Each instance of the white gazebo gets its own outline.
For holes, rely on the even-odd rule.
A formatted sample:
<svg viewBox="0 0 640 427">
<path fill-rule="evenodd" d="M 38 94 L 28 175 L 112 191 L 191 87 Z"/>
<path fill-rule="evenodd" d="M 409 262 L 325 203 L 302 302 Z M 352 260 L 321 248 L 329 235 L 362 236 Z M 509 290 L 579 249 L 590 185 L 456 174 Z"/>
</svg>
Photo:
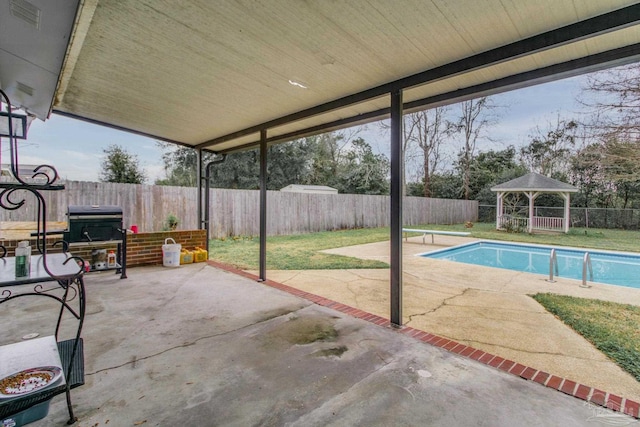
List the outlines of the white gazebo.
<svg viewBox="0 0 640 427">
<path fill-rule="evenodd" d="M 504 229 L 508 225 L 520 227 L 524 226 L 530 234 L 534 230 L 557 231 L 568 232 L 570 220 L 570 193 L 579 192 L 577 188 L 569 184 L 533 172 L 507 182 L 495 186 L 490 189 L 497 193 L 496 225 L 497 229 Z M 548 217 L 534 216 L 534 203 L 536 198 L 543 193 L 559 194 L 564 200 L 564 212 L 563 217 Z M 504 213 L 504 198 L 510 193 L 524 193 L 529 201 L 529 213 L 528 218 L 518 218 Z"/>
</svg>

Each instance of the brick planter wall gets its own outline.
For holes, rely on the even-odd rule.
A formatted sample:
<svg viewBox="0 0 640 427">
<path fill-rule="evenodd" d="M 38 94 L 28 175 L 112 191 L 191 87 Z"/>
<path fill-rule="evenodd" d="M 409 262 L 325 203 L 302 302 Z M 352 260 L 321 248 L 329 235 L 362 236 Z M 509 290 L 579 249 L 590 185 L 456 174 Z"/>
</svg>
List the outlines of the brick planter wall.
<svg viewBox="0 0 640 427">
<path fill-rule="evenodd" d="M 19 241 L 23 241 L 25 240 L 30 242 L 31 250 L 33 255 L 38 255 L 35 238 L 28 239 L 24 238 L 22 239 L 4 239 L 0 241 L 0 244 L 4 246 L 7 251 L 6 256 L 10 257 L 15 256 L 15 250 L 17 246 Z M 62 245 L 54 247 L 50 246 L 55 242 L 61 240 L 62 236 L 52 237 L 47 238 L 47 253 L 57 253 L 61 252 Z M 1 255 L 1 249 L 0 252 Z"/>
<path fill-rule="evenodd" d="M 129 234 L 127 241 L 127 267 L 143 265 L 162 265 L 162 246 L 167 238 L 172 238 L 177 243 L 181 244 L 183 248 L 192 250 L 197 246 L 208 250 L 206 239 L 206 230 L 185 230 L 183 231 L 151 232 L 147 233 Z"/>
<path fill-rule="evenodd" d="M 206 230 L 185 230 L 181 231 L 153 232 L 147 233 L 127 234 L 127 267 L 131 267 L 145 265 L 162 265 L 162 246 L 167 238 L 173 238 L 175 242 L 181 244 L 183 248 L 192 250 L 197 246 L 208 250 L 206 239 Z M 106 244 L 101 244 L 94 247 L 75 247 L 70 250 L 74 255 L 79 256 L 91 262 L 91 253 L 93 249 L 106 249 L 108 253 L 112 249 L 115 253 L 117 249 L 117 244 L 110 245 Z M 2 240 L 1 244 L 5 246 L 7 250 L 7 256 L 14 256 L 18 240 Z M 60 252 L 60 248 L 52 249 L 51 244 L 56 241 L 61 239 L 61 237 L 47 239 L 47 253 Z M 33 254 L 37 254 L 37 251 L 35 239 L 30 239 Z"/>
</svg>

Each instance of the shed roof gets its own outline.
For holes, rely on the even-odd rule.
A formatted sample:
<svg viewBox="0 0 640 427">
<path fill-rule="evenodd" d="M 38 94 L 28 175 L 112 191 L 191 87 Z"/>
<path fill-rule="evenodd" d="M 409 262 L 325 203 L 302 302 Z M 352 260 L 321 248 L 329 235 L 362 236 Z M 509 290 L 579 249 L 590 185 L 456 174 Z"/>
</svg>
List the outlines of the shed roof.
<svg viewBox="0 0 640 427">
<path fill-rule="evenodd" d="M 326 193 L 337 194 L 338 190 L 332 187 L 320 185 L 310 185 L 290 184 L 279 191 L 288 192 L 313 193 Z"/>
<path fill-rule="evenodd" d="M 534 172 L 532 172 L 512 180 L 495 186 L 491 188 L 491 191 L 498 192 L 520 192 L 537 191 L 551 193 L 579 192 L 578 188 L 566 183 L 545 176 Z"/>
<path fill-rule="evenodd" d="M 221 0 L 215 2 L 139 0 L 10 0 L 0 3 L 0 86 L 18 104 L 44 120 L 52 111 L 173 142 L 219 152 L 228 152 L 257 144 L 264 129 L 269 143 L 386 118 L 389 113 L 389 92 L 403 89 L 405 111 L 418 110 L 636 61 L 640 58 L 640 6 L 635 0 L 475 0 L 471 1 L 415 0 L 392 1 L 382 0 L 319 1 L 273 0 L 265 2 Z"/>
</svg>

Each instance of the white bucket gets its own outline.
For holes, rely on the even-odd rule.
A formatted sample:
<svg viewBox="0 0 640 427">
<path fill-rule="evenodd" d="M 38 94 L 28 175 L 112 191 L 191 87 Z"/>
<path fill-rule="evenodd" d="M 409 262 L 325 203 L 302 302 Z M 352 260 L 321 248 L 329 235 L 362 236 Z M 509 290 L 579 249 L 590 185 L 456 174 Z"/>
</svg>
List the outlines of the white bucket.
<svg viewBox="0 0 640 427">
<path fill-rule="evenodd" d="M 176 244 L 174 239 L 170 238 L 165 239 L 165 243 L 162 247 L 163 257 L 163 266 L 168 267 L 179 267 L 180 263 L 181 244 Z M 169 244 L 169 241 L 174 242 Z"/>
</svg>

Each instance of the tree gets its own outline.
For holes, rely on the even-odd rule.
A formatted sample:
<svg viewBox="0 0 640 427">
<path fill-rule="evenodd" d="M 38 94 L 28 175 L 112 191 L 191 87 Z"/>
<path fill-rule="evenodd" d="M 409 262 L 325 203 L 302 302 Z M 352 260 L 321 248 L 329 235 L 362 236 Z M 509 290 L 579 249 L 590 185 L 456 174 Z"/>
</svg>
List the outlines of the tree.
<svg viewBox="0 0 640 427">
<path fill-rule="evenodd" d="M 369 144 L 363 138 L 354 138 L 355 134 L 349 134 L 333 132 L 306 138 L 309 152 L 308 174 L 303 183 L 314 185 L 325 185 L 333 187 L 342 193 L 367 194 L 388 194 L 387 177 L 389 166 L 388 159 L 383 155 L 374 154 Z"/>
<path fill-rule="evenodd" d="M 606 143 L 602 164 L 605 174 L 609 181 L 615 185 L 616 190 L 615 194 L 622 203 L 619 207 L 628 208 L 632 200 L 638 200 L 640 195 L 640 144 L 633 142 L 611 140 Z"/>
<path fill-rule="evenodd" d="M 340 175 L 342 171 L 340 168 L 340 162 L 344 149 L 349 143 L 344 134 L 331 132 L 306 138 L 311 145 L 310 164 L 309 174 L 304 183 L 314 185 L 325 185 L 340 189 Z"/>
<path fill-rule="evenodd" d="M 361 138 L 351 140 L 346 134 L 333 132 L 275 145 L 268 148 L 267 159 L 267 190 L 278 190 L 290 184 L 304 184 L 327 185 L 337 188 L 341 192 L 368 194 L 387 194 L 388 161 L 385 156 L 374 154 L 369 144 Z M 255 149 L 229 154 L 224 161 L 211 168 L 211 188 L 259 189 L 259 151 Z M 196 172 L 197 161 L 196 150 L 186 147 L 175 147 L 168 144 L 158 143 L 165 151 L 163 158 L 167 178 L 155 182 L 159 185 L 172 185 L 195 186 L 197 182 Z M 205 165 L 212 158 L 210 154 L 204 154 Z"/>
<path fill-rule="evenodd" d="M 165 185 L 195 187 L 197 184 L 197 153 L 194 149 L 169 143 L 161 142 L 157 141 L 157 146 L 163 150 L 162 159 L 163 159 L 166 178 L 156 180 L 155 185 Z M 206 153 L 205 162 L 211 159 L 211 155 Z"/>
<path fill-rule="evenodd" d="M 269 147 L 267 155 L 268 161 L 267 189 L 272 190 L 277 190 L 293 182 L 301 182 L 307 172 L 307 156 L 308 146 L 303 139 Z M 228 154 L 224 162 L 215 165 L 211 170 L 211 188 L 252 189 L 259 189 L 259 153 L 257 149 Z M 167 178 L 155 181 L 157 185 L 192 186 L 197 186 L 197 155 L 196 150 L 188 147 L 176 147 L 171 144 L 158 143 L 165 151 L 162 156 L 164 161 Z M 213 159 L 213 154 L 205 152 L 203 156 L 203 166 Z"/>
<path fill-rule="evenodd" d="M 275 145 L 268 148 L 267 177 L 267 188 L 270 190 L 278 190 L 290 184 L 304 183 L 309 173 L 310 166 L 310 156 L 313 149 L 313 144 L 306 138 L 294 141 Z"/>
<path fill-rule="evenodd" d="M 546 130 L 536 128 L 535 133 L 531 136 L 532 140 L 527 146 L 521 148 L 520 153 L 520 158 L 530 171 L 539 173 L 546 176 L 553 177 L 562 177 L 568 174 L 570 167 L 570 159 L 575 142 L 575 133 L 578 126 L 576 121 L 572 120 L 565 120 L 558 117 L 555 124 L 549 124 Z"/>
<path fill-rule="evenodd" d="M 120 146 L 114 144 L 103 150 L 105 157 L 101 164 L 100 180 L 103 182 L 141 184 L 146 181 L 146 174 L 144 170 L 139 167 L 139 163 L 136 155 L 132 155 Z"/>
<path fill-rule="evenodd" d="M 423 178 L 423 197 L 431 197 L 432 191 L 431 181 L 433 176 L 437 170 L 441 160 L 441 153 L 440 149 L 445 140 L 451 135 L 453 128 L 453 124 L 444 118 L 449 109 L 443 107 L 437 107 L 430 110 L 416 112 L 405 116 L 405 143 L 415 144 L 419 149 L 422 159 L 422 167 L 421 174 Z"/>
<path fill-rule="evenodd" d="M 403 134 L 402 144 L 403 162 L 403 173 L 401 179 L 402 180 L 401 187 L 403 196 L 408 195 L 407 182 L 407 177 L 410 172 L 410 165 L 412 165 L 419 156 L 414 141 L 411 137 L 413 114 L 408 114 L 403 116 L 403 124 L 402 128 Z M 386 121 L 382 121 L 380 124 L 381 129 L 387 134 L 389 134 L 391 128 L 390 123 Z"/>
<path fill-rule="evenodd" d="M 440 174 L 437 173 L 433 175 L 431 183 L 432 185 L 432 197 L 436 198 L 459 199 L 461 195 L 460 193 L 460 189 L 462 185 L 462 178 L 460 174 L 455 173 L 452 171 L 448 171 Z"/>
<path fill-rule="evenodd" d="M 370 145 L 363 138 L 357 138 L 351 142 L 351 147 L 344 157 L 341 167 L 342 171 L 340 182 L 341 192 L 353 194 L 388 194 L 389 188 L 387 177 L 390 166 L 388 159 L 383 154 L 374 154 Z"/>
<path fill-rule="evenodd" d="M 260 185 L 259 177 L 260 157 L 258 148 L 251 150 L 233 153 L 227 155 L 225 161 L 215 165 L 211 169 L 211 178 L 210 187 L 215 188 L 244 189 L 259 189 Z"/>
<path fill-rule="evenodd" d="M 572 200 L 575 205 L 586 207 L 590 207 L 593 199 L 603 192 L 603 184 L 605 181 L 605 175 L 601 160 L 603 155 L 603 145 L 596 143 L 591 143 L 580 149 L 571 158 L 571 164 L 569 176 L 571 184 L 579 188 L 580 191 Z"/>
<path fill-rule="evenodd" d="M 471 176 L 471 165 L 475 152 L 478 139 L 482 137 L 483 130 L 496 122 L 496 116 L 492 113 L 496 107 L 491 101 L 489 97 L 478 98 L 460 103 L 461 115 L 455 126 L 457 132 L 462 134 L 463 140 L 463 144 L 459 154 L 459 163 L 462 173 L 462 187 L 464 199 L 469 201 L 471 190 L 470 186 Z"/>
<path fill-rule="evenodd" d="M 591 120 L 587 125 L 595 135 L 599 135 L 604 140 L 618 139 L 623 140 L 637 140 L 640 136 L 640 64 L 636 63 L 614 68 L 589 75 L 581 97 L 581 102 L 591 110 Z"/>
<path fill-rule="evenodd" d="M 525 167 L 516 161 L 516 150 L 512 145 L 501 151 L 490 150 L 485 152 L 481 152 L 472 159 L 470 169 L 470 199 L 479 201 L 484 204 L 494 204 L 496 195 L 489 189 L 496 185 L 524 175 L 527 171 Z"/>
</svg>

